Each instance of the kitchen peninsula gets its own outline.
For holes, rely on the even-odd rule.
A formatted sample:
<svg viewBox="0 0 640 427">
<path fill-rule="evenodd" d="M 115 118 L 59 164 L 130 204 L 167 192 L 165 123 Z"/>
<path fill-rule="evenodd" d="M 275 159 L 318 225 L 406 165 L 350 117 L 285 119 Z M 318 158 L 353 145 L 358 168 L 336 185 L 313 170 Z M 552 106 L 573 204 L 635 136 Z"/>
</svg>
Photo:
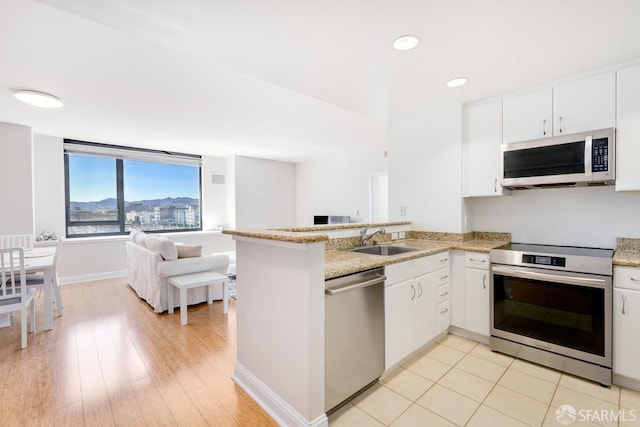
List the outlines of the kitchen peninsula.
<svg viewBox="0 0 640 427">
<path fill-rule="evenodd" d="M 324 302 L 325 280 L 357 272 L 456 249 L 470 251 L 486 252 L 509 241 L 509 233 L 435 233 L 411 231 L 409 222 L 381 224 L 354 224 L 254 231 L 226 230 L 236 241 L 238 295 L 237 316 L 237 359 L 233 379 L 281 425 L 322 426 L 329 424 L 324 409 Z M 386 228 L 386 233 L 381 235 L 377 243 L 391 243 L 391 238 L 404 235 L 406 239 L 394 241 L 394 245 L 410 246 L 419 250 L 391 256 L 370 255 L 351 252 L 345 250 L 359 245 L 359 231 L 367 226 Z"/>
</svg>

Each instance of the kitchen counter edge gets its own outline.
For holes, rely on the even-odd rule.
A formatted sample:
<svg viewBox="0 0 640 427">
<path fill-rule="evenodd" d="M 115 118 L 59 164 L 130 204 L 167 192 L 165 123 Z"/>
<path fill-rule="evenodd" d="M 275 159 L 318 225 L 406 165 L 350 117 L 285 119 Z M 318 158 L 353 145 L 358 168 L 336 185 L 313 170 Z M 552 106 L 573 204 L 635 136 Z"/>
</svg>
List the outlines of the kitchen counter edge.
<svg viewBox="0 0 640 427">
<path fill-rule="evenodd" d="M 367 270 L 436 254 L 450 250 L 457 250 L 473 252 L 486 253 L 493 249 L 509 243 L 505 241 L 485 240 L 473 240 L 465 242 L 456 242 L 413 240 L 399 242 L 392 242 L 393 245 L 412 247 L 420 250 L 389 256 L 382 256 L 358 253 L 347 250 L 330 250 L 325 253 L 325 280 L 356 273 Z"/>
</svg>

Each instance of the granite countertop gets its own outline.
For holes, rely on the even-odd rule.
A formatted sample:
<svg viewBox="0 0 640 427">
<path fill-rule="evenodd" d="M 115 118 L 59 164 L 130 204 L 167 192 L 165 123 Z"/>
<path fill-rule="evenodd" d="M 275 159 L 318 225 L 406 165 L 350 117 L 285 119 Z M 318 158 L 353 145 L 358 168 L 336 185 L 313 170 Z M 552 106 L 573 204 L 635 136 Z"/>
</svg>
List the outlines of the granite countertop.
<svg viewBox="0 0 640 427">
<path fill-rule="evenodd" d="M 420 250 L 389 256 L 382 256 L 358 253 L 347 250 L 329 250 L 325 252 L 325 280 L 370 269 L 431 255 L 443 252 L 451 249 L 458 250 L 488 253 L 490 250 L 501 246 L 509 242 L 492 240 L 472 240 L 465 242 L 456 242 L 421 240 L 414 239 L 396 242 L 389 242 L 395 246 L 402 246 L 416 248 Z"/>
<path fill-rule="evenodd" d="M 273 230 L 224 230 L 223 234 L 252 238 L 293 243 L 311 243 L 327 241 L 329 240 L 328 236 L 321 234 L 310 234 L 301 232 L 297 232 Z"/>
<path fill-rule="evenodd" d="M 613 265 L 635 267 L 640 267 L 640 239 L 634 238 L 630 238 L 618 237 L 616 240 L 616 250 L 613 259 Z"/>
<path fill-rule="evenodd" d="M 640 252 L 636 251 L 626 250 L 616 250 L 613 259 L 613 265 L 622 266 L 636 267 L 640 267 Z"/>
</svg>

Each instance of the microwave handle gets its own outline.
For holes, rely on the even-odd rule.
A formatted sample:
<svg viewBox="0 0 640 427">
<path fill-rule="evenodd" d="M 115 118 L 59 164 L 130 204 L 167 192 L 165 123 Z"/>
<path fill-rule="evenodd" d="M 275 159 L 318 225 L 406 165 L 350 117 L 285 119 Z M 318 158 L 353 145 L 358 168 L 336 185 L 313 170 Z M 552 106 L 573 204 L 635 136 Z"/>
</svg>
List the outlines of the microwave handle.
<svg viewBox="0 0 640 427">
<path fill-rule="evenodd" d="M 592 177 L 592 152 L 593 154 L 592 145 L 592 136 L 590 135 L 586 136 L 585 143 L 585 157 L 584 155 L 585 175 L 587 177 Z"/>
</svg>

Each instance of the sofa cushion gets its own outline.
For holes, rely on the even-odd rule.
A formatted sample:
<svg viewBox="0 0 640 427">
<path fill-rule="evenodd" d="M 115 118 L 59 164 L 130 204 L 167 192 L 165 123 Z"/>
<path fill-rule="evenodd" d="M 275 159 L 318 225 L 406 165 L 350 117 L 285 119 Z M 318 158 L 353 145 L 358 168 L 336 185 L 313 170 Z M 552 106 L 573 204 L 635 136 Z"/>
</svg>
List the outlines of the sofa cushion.
<svg viewBox="0 0 640 427">
<path fill-rule="evenodd" d="M 221 274 L 225 274 L 228 266 L 229 260 L 228 256 L 224 255 L 207 255 L 200 257 L 177 259 L 176 260 L 160 262 L 158 265 L 158 274 L 163 277 L 167 277 L 198 272 L 202 271 L 213 270 Z"/>
<path fill-rule="evenodd" d="M 153 236 L 147 236 L 145 240 L 146 240 L 146 245 L 149 250 L 157 253 L 165 260 L 176 260 L 178 257 L 178 252 L 174 243 L 170 240 L 166 238 Z"/>
<path fill-rule="evenodd" d="M 133 237 L 135 243 L 140 246 L 144 248 L 147 248 L 146 239 L 146 234 L 143 232 L 137 232 Z"/>
<path fill-rule="evenodd" d="M 178 258 L 185 258 L 198 257 L 202 256 L 202 245 L 176 245 L 178 256 Z"/>
<path fill-rule="evenodd" d="M 130 233 L 130 240 L 135 243 L 135 236 L 140 233 L 142 232 L 138 230 L 132 230 Z"/>
</svg>

